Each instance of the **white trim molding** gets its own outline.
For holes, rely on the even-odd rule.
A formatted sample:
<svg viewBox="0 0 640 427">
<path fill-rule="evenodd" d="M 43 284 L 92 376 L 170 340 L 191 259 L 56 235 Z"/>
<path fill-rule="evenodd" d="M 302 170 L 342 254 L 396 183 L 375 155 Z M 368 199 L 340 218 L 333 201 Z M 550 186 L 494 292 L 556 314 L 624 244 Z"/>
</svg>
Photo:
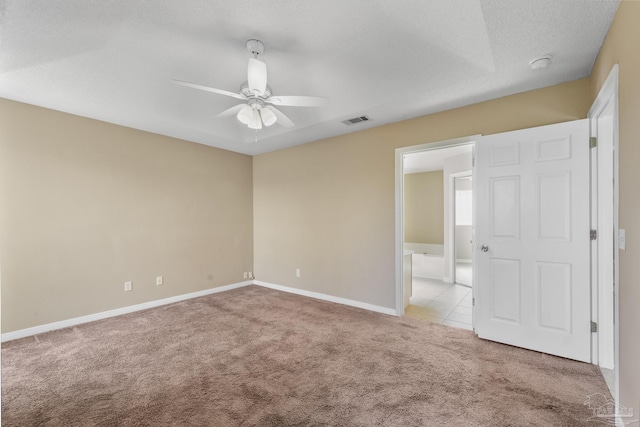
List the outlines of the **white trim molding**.
<svg viewBox="0 0 640 427">
<path fill-rule="evenodd" d="M 130 313 L 208 295 L 227 291 L 251 285 L 256 285 L 280 291 L 355 307 L 367 310 L 395 316 L 397 312 L 393 309 L 315 292 L 288 287 L 255 280 L 250 280 L 233 284 L 166 298 L 92 314 L 10 332 L 1 335 L 1 342 L 9 341 L 82 324 Z"/>
<path fill-rule="evenodd" d="M 256 280 L 254 284 L 276 290 L 295 294 L 321 300 L 355 307 L 367 310 L 395 316 L 397 315 L 395 309 L 384 307 L 362 302 L 310 291 L 294 288 L 278 285 Z"/>
<path fill-rule="evenodd" d="M 613 231 L 613 242 L 606 242 L 598 237 L 598 242 L 592 248 L 592 320 L 598 323 L 598 332 L 594 333 L 592 351 L 592 363 L 608 369 L 613 362 L 613 385 L 606 381 L 614 400 L 618 403 L 619 395 L 619 258 L 620 253 L 619 240 L 619 85 L 619 65 L 615 63 L 598 93 L 588 113 L 590 121 L 592 136 L 599 136 L 600 120 L 610 121 L 611 129 L 605 131 L 605 136 L 609 131 L 608 137 L 599 139 L 596 150 L 596 157 L 592 159 L 592 173 L 596 173 L 592 180 L 592 196 L 595 201 L 592 211 L 593 219 L 592 228 L 604 228 Z M 613 246 L 613 254 L 606 250 L 600 253 L 599 244 Z M 613 263 L 613 272 L 609 271 Z M 603 164 L 607 166 L 600 169 Z"/>
<path fill-rule="evenodd" d="M 254 280 L 242 282 L 195 292 L 142 303 L 97 313 L 55 322 L 10 332 L 2 334 L 0 340 L 4 342 L 35 335 L 51 331 L 70 327 L 85 323 L 91 322 L 134 312 L 148 309 L 181 301 L 226 291 L 254 284 Z"/>
</svg>

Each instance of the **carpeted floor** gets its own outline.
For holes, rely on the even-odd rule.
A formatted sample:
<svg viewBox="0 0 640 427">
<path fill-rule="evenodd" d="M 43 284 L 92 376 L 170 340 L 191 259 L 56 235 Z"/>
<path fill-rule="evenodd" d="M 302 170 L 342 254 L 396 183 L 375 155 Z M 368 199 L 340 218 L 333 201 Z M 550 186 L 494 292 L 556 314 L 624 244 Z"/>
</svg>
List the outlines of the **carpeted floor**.
<svg viewBox="0 0 640 427">
<path fill-rule="evenodd" d="M 604 381 L 595 366 L 481 340 L 471 332 L 407 318 L 397 318 L 254 286 L 247 287 L 2 344 L 2 426 L 163 426 L 483 426 L 588 425 L 591 412 L 583 403 L 589 394 L 599 392 L 607 394 Z"/>
</svg>

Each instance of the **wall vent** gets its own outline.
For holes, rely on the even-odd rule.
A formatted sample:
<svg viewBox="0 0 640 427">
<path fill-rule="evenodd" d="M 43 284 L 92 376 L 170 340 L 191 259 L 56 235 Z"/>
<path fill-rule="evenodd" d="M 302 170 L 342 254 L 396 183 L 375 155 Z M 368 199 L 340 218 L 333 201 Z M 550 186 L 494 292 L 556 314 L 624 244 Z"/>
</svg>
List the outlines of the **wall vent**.
<svg viewBox="0 0 640 427">
<path fill-rule="evenodd" d="M 368 116 L 364 115 L 362 116 L 361 116 L 349 119 L 342 121 L 342 123 L 348 126 L 359 123 L 364 122 L 371 120 Z"/>
</svg>

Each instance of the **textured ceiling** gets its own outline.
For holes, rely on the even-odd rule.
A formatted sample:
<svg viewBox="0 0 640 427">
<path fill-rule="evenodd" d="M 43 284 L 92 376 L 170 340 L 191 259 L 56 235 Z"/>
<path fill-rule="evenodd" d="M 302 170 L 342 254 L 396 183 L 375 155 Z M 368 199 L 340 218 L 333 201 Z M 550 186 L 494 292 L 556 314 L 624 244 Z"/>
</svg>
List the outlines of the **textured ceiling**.
<svg viewBox="0 0 640 427">
<path fill-rule="evenodd" d="M 248 154 L 257 154 L 588 76 L 619 2 L 606 0 L 394 0 L 233 0 L 155 0 L 99 1 L 77 0 L 0 0 L 0 97 L 11 99 Z M 329 97 L 329 106 L 317 108 L 280 107 L 297 125 L 289 130 L 275 125 L 255 133 L 240 124 L 235 118 L 216 119 L 215 115 L 240 101 L 176 85 L 170 80 L 179 79 L 236 92 L 245 79 L 248 56 L 244 43 L 251 38 L 261 39 L 267 48 L 261 58 L 268 66 L 268 82 L 276 95 L 308 95 Z M 554 55 L 549 68 L 531 71 L 529 61 L 545 54 Z M 367 114 L 372 121 L 347 127 L 340 121 Z"/>
</svg>

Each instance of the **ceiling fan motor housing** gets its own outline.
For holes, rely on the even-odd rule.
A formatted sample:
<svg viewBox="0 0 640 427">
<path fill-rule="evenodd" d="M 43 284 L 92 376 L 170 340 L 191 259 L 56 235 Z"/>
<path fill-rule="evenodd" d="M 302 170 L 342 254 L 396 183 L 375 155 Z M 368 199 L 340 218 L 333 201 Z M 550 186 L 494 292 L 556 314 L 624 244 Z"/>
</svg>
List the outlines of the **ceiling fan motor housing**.
<svg viewBox="0 0 640 427">
<path fill-rule="evenodd" d="M 258 98 L 253 98 L 248 101 L 248 105 L 252 107 L 255 110 L 259 110 L 265 107 L 264 101 Z"/>
<path fill-rule="evenodd" d="M 260 98 L 264 100 L 268 98 L 272 95 L 272 91 L 271 86 L 267 85 L 263 93 L 259 96 L 257 95 L 249 88 L 248 81 L 245 81 L 240 87 L 240 93 L 241 93 L 249 99 L 258 98 Z"/>
</svg>

